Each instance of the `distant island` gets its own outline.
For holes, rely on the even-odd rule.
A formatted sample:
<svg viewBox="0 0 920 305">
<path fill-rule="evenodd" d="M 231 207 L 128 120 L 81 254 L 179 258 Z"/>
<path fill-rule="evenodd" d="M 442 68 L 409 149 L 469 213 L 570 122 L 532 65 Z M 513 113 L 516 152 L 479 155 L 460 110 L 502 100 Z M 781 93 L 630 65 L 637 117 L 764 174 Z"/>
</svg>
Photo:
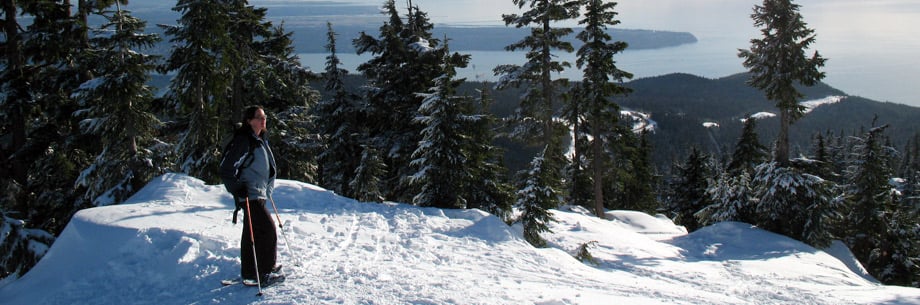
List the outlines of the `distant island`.
<svg viewBox="0 0 920 305">
<path fill-rule="evenodd" d="M 450 41 L 450 48 L 454 51 L 503 51 L 507 45 L 518 41 L 529 34 L 529 29 L 519 29 L 514 27 L 492 26 L 463 27 L 444 25 L 436 25 L 432 32 L 436 38 L 441 39 L 447 37 Z M 629 43 L 629 50 L 657 49 L 695 43 L 697 39 L 694 35 L 688 32 L 679 32 L 633 29 L 614 29 L 609 32 L 614 40 Z M 286 30 L 294 32 L 294 42 L 297 53 L 326 53 L 325 47 L 327 31 L 326 27 L 308 26 L 286 26 Z M 354 53 L 351 40 L 357 37 L 363 31 L 375 37 L 379 35 L 379 26 L 365 25 L 357 25 L 337 26 L 333 23 L 333 29 L 338 35 L 337 47 L 339 52 L 346 53 Z M 566 37 L 577 49 L 581 44 L 573 34 Z M 575 28 L 575 33 L 579 32 L 581 28 Z"/>
</svg>

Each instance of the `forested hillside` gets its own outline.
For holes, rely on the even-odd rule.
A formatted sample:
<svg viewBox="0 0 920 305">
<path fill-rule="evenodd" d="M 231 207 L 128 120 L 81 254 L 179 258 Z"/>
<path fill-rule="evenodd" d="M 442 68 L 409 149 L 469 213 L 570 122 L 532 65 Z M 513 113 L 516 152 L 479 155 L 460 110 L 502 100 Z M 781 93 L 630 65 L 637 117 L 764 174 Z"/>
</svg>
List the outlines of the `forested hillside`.
<svg viewBox="0 0 920 305">
<path fill-rule="evenodd" d="M 695 147 L 712 154 L 730 154 L 742 132 L 744 118 L 753 114 L 764 112 L 776 113 L 775 108 L 760 92 L 746 84 L 747 74 L 743 73 L 716 79 L 710 79 L 687 74 L 672 74 L 633 80 L 623 84 L 634 90 L 629 95 L 615 99 L 623 108 L 650 114 L 650 119 L 657 123 L 655 130 L 649 135 L 656 167 L 663 172 L 669 171 L 674 162 L 681 160 L 689 153 L 689 147 Z M 801 88 L 806 96 L 803 100 L 817 100 L 832 96 L 844 96 L 841 102 L 823 105 L 814 109 L 792 127 L 792 140 L 797 152 L 807 154 L 816 134 L 831 132 L 848 136 L 857 134 L 877 125 L 889 124 L 886 134 L 890 139 L 893 146 L 901 148 L 920 132 L 920 108 L 888 102 L 880 102 L 848 94 L 822 83 L 815 86 Z M 517 107 L 522 89 L 512 88 L 494 91 L 494 83 L 469 81 L 460 86 L 460 92 L 470 95 L 482 90 L 490 90 L 495 101 L 490 108 L 492 113 L 499 117 L 506 117 L 512 114 Z M 533 149 L 527 149 L 503 139 L 498 139 L 509 152 L 506 156 L 506 164 L 511 170 L 522 168 L 533 154 Z M 756 130 L 762 143 L 769 146 L 776 134 L 777 126 L 776 118 L 759 119 Z M 351 90 L 358 90 L 364 83 L 363 77 L 352 74 L 345 81 Z M 717 123 L 718 127 L 713 128 L 704 126 L 708 122 Z M 321 90 L 324 95 L 330 94 Z"/>
</svg>

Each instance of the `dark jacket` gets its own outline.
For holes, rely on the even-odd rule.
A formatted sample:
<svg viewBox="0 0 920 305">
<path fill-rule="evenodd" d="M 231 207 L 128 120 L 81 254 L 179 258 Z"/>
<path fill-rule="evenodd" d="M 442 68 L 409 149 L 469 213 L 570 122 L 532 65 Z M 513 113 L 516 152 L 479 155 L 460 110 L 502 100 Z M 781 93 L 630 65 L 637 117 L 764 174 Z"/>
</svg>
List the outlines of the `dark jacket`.
<svg viewBox="0 0 920 305">
<path fill-rule="evenodd" d="M 220 166 L 220 175 L 225 188 L 237 199 L 249 198 L 253 200 L 258 199 L 268 199 L 272 193 L 277 173 L 275 160 L 265 133 L 261 137 L 256 137 L 249 128 L 239 128 L 230 143 L 226 146 Z"/>
</svg>

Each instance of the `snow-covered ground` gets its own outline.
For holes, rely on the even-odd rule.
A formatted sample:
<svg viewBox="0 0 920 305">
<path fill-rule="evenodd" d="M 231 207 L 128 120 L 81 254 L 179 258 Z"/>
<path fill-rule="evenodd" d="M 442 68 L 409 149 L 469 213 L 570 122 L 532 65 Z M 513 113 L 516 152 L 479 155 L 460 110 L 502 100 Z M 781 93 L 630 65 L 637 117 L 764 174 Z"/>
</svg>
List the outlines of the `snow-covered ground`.
<svg viewBox="0 0 920 305">
<path fill-rule="evenodd" d="M 838 103 L 842 101 L 847 97 L 843 96 L 829 96 L 822 99 L 811 100 L 802 102 L 799 104 L 805 107 L 805 113 L 808 113 L 817 108 L 821 106 L 833 104 Z"/>
<path fill-rule="evenodd" d="M 280 285 L 266 288 L 264 296 L 256 297 L 257 289 L 240 285 L 221 287 L 218 280 L 238 276 L 241 225 L 230 224 L 232 200 L 221 186 L 211 186 L 184 175 L 170 174 L 157 178 L 125 204 L 84 210 L 77 214 L 43 260 L 24 277 L 0 287 L 0 304 L 489 304 L 920 304 L 920 289 L 884 286 L 866 278 L 845 248 L 836 245 L 827 253 L 796 241 L 738 223 L 721 223 L 690 234 L 666 218 L 628 211 L 611 211 L 605 221 L 576 206 L 553 211 L 558 221 L 551 226 L 554 233 L 545 234 L 552 248 L 535 250 L 522 239 L 520 230 L 478 210 L 444 210 L 399 204 L 362 204 L 308 184 L 279 180 L 275 197 L 289 244 L 279 240 L 279 257 L 289 278 Z M 575 260 L 572 255 L 581 243 L 597 241 L 590 250 L 597 264 Z"/>
</svg>

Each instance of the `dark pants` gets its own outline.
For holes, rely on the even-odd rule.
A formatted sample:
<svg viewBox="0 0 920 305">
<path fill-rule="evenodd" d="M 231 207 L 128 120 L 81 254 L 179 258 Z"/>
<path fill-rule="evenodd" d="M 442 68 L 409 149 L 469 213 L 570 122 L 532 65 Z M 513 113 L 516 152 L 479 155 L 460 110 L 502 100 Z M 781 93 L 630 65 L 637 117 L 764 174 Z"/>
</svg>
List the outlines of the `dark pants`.
<svg viewBox="0 0 920 305">
<path fill-rule="evenodd" d="M 250 219 L 252 226 L 252 232 L 255 242 L 255 250 L 258 261 L 258 270 L 261 276 L 270 273 L 276 263 L 277 234 L 275 229 L 275 225 L 267 208 L 265 200 L 249 200 L 251 214 L 247 212 L 247 208 L 243 206 L 244 215 L 243 224 L 244 222 L 241 240 L 241 276 L 245 279 L 256 279 L 256 267 L 254 263 L 253 252 L 253 244 L 250 233 Z"/>
</svg>

